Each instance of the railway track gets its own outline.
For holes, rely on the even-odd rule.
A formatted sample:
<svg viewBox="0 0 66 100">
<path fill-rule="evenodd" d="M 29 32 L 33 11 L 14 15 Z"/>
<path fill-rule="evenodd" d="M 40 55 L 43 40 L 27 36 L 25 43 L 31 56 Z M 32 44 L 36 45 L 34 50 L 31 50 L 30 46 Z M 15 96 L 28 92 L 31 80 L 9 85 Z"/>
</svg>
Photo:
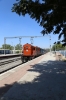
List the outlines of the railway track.
<svg viewBox="0 0 66 100">
<path fill-rule="evenodd" d="M 17 57 L 13 58 L 11 60 L 11 58 L 7 60 L 8 59 L 0 61 L 0 66 L 6 64 L 11 63 L 15 61 L 21 60 L 21 58 L 20 57 Z"/>
<path fill-rule="evenodd" d="M 0 74 L 4 72 L 17 66 L 21 64 L 22 64 L 21 57 L 15 57 L 7 59 L 3 60 L 0 60 Z"/>
<path fill-rule="evenodd" d="M 8 58 L 7 56 L 6 59 L 0 59 L 0 74 L 13 68 L 17 67 L 17 66 L 22 64 L 21 57 L 22 56 L 14 56 L 10 58 L 11 57 Z M 1 58 L 1 57 L 0 56 L 0 58 Z"/>
</svg>

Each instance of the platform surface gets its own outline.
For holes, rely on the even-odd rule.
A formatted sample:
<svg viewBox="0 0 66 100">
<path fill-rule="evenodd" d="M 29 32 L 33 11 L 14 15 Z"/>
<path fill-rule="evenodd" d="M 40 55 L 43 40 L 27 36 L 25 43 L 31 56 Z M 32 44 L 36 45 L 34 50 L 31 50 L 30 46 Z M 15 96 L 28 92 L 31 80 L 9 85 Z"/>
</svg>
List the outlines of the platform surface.
<svg viewBox="0 0 66 100">
<path fill-rule="evenodd" d="M 55 54 L 51 54 L 51 55 L 50 57 L 50 53 L 48 53 L 44 55 L 36 60 L 35 60 L 32 62 L 28 64 L 24 64 L 26 65 L 21 68 L 24 68 L 22 73 L 26 73 L 25 74 L 21 75 L 21 77 L 17 79 L 11 88 L 2 96 L 1 100 L 66 100 L 66 63 L 61 61 L 57 61 L 54 55 Z M 17 72 L 19 70 L 17 69 L 14 70 L 13 69 L 11 73 Z M 19 73 L 17 73 L 17 78 L 19 75 Z M 0 80 L 3 80 L 3 77 L 1 77 L 2 79 Z M 13 79 L 11 80 L 15 80 L 13 76 Z M 8 76 L 7 74 L 6 78 Z M 6 86 L 8 86 L 7 83 Z M 26 69 L 26 72 L 25 71 Z"/>
</svg>

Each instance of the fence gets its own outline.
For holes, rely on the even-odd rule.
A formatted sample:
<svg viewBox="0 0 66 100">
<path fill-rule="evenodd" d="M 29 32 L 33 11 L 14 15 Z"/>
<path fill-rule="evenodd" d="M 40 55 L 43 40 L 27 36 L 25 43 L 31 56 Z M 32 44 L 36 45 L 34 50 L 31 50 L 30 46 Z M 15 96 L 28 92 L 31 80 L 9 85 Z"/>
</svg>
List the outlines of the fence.
<svg viewBox="0 0 66 100">
<path fill-rule="evenodd" d="M 66 50 L 60 50 L 55 52 L 60 52 L 62 55 L 66 57 Z"/>
</svg>

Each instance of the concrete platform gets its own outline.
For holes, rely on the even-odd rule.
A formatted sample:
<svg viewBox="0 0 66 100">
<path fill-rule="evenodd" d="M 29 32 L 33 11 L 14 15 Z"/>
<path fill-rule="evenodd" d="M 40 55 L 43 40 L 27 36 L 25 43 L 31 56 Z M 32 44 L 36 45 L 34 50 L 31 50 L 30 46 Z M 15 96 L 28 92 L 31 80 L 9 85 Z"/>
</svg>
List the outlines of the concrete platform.
<svg viewBox="0 0 66 100">
<path fill-rule="evenodd" d="M 25 69 L 26 71 L 25 74 L 24 73 L 22 77 L 22 74 L 20 79 L 17 80 L 19 81 L 14 81 L 16 82 L 11 85 L 13 85 L 1 98 L 1 100 L 66 100 L 66 63 L 61 61 L 57 61 L 54 55 L 52 54 L 51 53 L 51 57 L 49 53 L 45 54 L 44 56 L 40 57 L 42 59 L 37 58 L 39 59 L 35 60 L 28 64 L 26 64 L 26 66 L 24 66 L 22 68 L 24 68 L 24 69 L 22 73 L 25 71 Z M 14 71 L 19 71 L 18 70 L 18 69 L 14 70 L 13 71 L 13 72 L 10 73 L 14 73 Z M 20 76 L 19 75 L 18 73 L 16 77 Z M 4 78 L 3 76 L 1 80 L 5 79 Z M 26 67 L 27 65 L 28 69 L 27 70 L 26 69 Z M 6 86 L 8 86 L 7 83 Z M 20 68 L 21 69 L 21 66 Z"/>
</svg>

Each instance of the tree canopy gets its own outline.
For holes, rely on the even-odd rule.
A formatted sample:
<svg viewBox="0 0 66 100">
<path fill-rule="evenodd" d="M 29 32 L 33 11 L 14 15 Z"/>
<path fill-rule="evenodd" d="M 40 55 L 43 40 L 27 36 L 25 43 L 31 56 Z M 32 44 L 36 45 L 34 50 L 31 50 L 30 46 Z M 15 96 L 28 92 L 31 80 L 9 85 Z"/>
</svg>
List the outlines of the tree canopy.
<svg viewBox="0 0 66 100">
<path fill-rule="evenodd" d="M 13 50 L 14 50 L 14 47 L 9 44 L 4 44 L 6 45 L 3 44 L 1 48 L 1 50 L 2 48 L 3 50 L 5 45 L 5 49 Z M 16 44 L 15 49 L 16 50 L 21 50 L 22 49 L 22 45 L 18 44 Z"/>
<path fill-rule="evenodd" d="M 60 42 L 59 44 L 55 43 L 54 44 L 52 47 L 52 49 L 53 51 L 58 50 L 65 50 L 65 48 Z"/>
<path fill-rule="evenodd" d="M 22 49 L 22 45 L 18 44 L 15 46 L 15 50 L 19 50 Z"/>
<path fill-rule="evenodd" d="M 5 49 L 13 50 L 13 46 L 12 46 L 9 44 L 4 44 L 6 45 L 3 44 L 1 48 L 1 50 L 2 48 L 3 50 L 5 45 Z"/>
<path fill-rule="evenodd" d="M 62 41 L 65 46 L 66 44 L 66 0 L 16 0 L 16 3 L 14 3 L 12 8 L 12 12 L 16 12 L 18 14 L 24 16 L 27 14 L 29 14 L 31 18 L 36 20 L 40 25 L 41 27 L 42 25 L 43 29 L 41 33 L 44 35 L 45 34 L 51 34 L 49 33 L 53 32 L 53 34 L 59 34 L 59 40 L 63 34 L 63 38 L 64 37 Z"/>
</svg>

